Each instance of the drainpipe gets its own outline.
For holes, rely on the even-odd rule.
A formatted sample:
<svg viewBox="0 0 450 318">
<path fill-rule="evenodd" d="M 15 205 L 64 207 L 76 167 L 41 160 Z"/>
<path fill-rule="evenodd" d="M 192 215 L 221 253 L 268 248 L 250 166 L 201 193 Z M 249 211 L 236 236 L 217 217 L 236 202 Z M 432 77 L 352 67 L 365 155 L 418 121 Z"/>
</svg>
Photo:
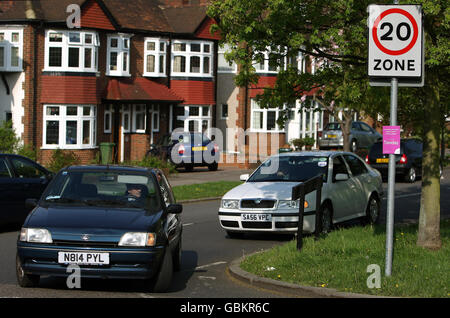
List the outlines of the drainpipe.
<svg viewBox="0 0 450 318">
<path fill-rule="evenodd" d="M 33 39 L 34 44 L 33 73 L 33 103 L 30 110 L 32 114 L 32 133 L 31 140 L 32 144 L 37 145 L 37 65 L 38 53 L 37 36 L 37 32 L 40 26 L 40 25 L 36 27 L 35 26 L 33 34 L 34 40 Z M 27 19 L 36 19 L 36 14 L 33 5 L 33 1 L 27 0 L 26 3 L 26 9 L 25 13 Z"/>
</svg>

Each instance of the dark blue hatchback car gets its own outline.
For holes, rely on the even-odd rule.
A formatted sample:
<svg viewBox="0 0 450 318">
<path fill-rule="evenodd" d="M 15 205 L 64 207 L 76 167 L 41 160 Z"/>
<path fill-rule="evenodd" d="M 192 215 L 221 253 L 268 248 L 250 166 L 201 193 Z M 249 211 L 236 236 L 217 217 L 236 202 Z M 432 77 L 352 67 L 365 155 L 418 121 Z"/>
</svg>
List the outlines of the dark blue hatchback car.
<svg viewBox="0 0 450 318">
<path fill-rule="evenodd" d="M 150 288 L 156 292 L 164 292 L 170 287 L 173 271 L 180 268 L 182 227 L 179 215 L 183 207 L 176 203 L 170 186 L 162 172 L 157 169 L 116 166 L 76 166 L 63 169 L 57 174 L 39 200 L 28 200 L 28 205 L 36 205 L 24 222 L 17 244 L 16 270 L 18 283 L 23 287 L 30 287 L 38 285 L 40 276 L 68 276 L 72 273 L 67 267 L 73 264 L 79 266 L 81 278 L 107 278 L 148 279 Z"/>
</svg>

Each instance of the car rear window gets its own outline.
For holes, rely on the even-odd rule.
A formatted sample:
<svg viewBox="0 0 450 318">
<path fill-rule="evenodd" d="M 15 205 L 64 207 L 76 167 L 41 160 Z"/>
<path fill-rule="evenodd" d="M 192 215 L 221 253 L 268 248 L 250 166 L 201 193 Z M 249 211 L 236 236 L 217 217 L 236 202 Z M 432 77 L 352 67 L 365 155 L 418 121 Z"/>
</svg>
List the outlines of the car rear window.
<svg viewBox="0 0 450 318">
<path fill-rule="evenodd" d="M 326 126 L 325 130 L 341 130 L 341 127 L 339 123 L 328 123 Z"/>
<path fill-rule="evenodd" d="M 370 149 L 369 153 L 369 157 L 371 158 L 375 158 L 380 157 L 383 155 L 383 146 L 382 142 L 375 142 Z M 401 141 L 400 154 L 403 154 L 404 152 L 404 148 L 405 146 L 403 141 Z"/>
</svg>

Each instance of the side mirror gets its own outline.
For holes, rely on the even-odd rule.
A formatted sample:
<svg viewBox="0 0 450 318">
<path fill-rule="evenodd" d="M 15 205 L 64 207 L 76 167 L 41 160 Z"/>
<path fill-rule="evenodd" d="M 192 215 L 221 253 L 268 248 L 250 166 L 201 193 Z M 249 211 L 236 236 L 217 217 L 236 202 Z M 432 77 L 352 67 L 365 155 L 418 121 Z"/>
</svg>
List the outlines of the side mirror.
<svg viewBox="0 0 450 318">
<path fill-rule="evenodd" d="M 249 174 L 244 174 L 240 175 L 240 181 L 244 181 L 244 182 L 248 180 L 249 176 Z"/>
<path fill-rule="evenodd" d="M 336 173 L 335 180 L 338 181 L 345 181 L 349 179 L 349 175 L 347 174 L 342 173 L 338 173 L 337 175 Z"/>
<path fill-rule="evenodd" d="M 170 204 L 167 208 L 168 213 L 173 214 L 178 214 L 182 213 L 183 208 L 181 204 Z"/>
<path fill-rule="evenodd" d="M 37 205 L 38 200 L 33 198 L 28 198 L 30 199 L 26 199 L 25 203 L 25 207 L 31 209 L 36 207 Z"/>
</svg>

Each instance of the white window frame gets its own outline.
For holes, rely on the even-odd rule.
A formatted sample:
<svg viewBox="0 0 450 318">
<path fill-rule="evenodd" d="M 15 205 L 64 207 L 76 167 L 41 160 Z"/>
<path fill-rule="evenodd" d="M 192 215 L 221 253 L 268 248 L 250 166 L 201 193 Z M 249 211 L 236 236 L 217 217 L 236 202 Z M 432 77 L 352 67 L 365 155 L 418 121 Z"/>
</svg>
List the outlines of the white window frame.
<svg viewBox="0 0 450 318">
<path fill-rule="evenodd" d="M 144 43 L 144 65 L 143 76 L 150 77 L 166 77 L 167 57 L 168 39 L 155 38 L 145 38 Z M 153 72 L 148 72 L 147 69 L 147 61 L 148 63 L 147 56 L 152 54 L 155 58 L 155 67 Z M 155 50 L 148 50 L 148 43 L 152 43 L 151 42 L 155 43 Z M 160 73 L 160 65 L 161 57 L 163 58 L 164 62 L 163 69 Z M 163 45 L 163 50 L 161 50 L 161 45 Z"/>
<path fill-rule="evenodd" d="M 104 116 L 104 126 L 103 124 L 104 133 L 112 133 L 112 127 L 113 119 L 112 121 L 114 110 L 114 109 L 113 105 L 109 104 L 107 105 L 105 105 Z M 109 115 L 108 126 L 109 124 L 109 130 L 108 128 L 107 130 L 105 125 L 107 121 L 107 115 Z"/>
<path fill-rule="evenodd" d="M 171 75 L 174 76 L 204 77 L 213 77 L 213 69 L 214 43 L 207 41 L 201 41 L 175 40 L 172 42 L 171 53 Z M 175 59 L 178 56 L 185 57 L 185 72 L 178 72 L 174 71 Z M 190 72 L 191 64 L 190 66 L 191 57 L 199 57 L 200 59 L 199 72 Z M 186 51 L 176 51 L 174 46 L 178 44 L 186 44 Z M 196 44 L 200 45 L 200 52 L 196 52 L 191 50 L 191 45 Z M 206 58 L 209 58 L 209 72 L 204 73 L 205 62 Z M 206 45 L 209 45 L 209 53 L 205 49 Z"/>
<path fill-rule="evenodd" d="M 189 130 L 189 122 L 192 121 L 196 121 L 198 124 L 199 129 L 198 132 L 202 132 L 202 125 L 203 121 L 207 121 L 208 122 L 208 126 L 206 130 L 209 131 L 209 128 L 211 128 L 212 120 L 211 114 L 212 112 L 211 106 L 199 105 L 185 105 L 184 108 L 184 113 L 183 115 L 179 115 L 177 116 L 177 120 L 184 121 L 184 131 L 188 132 Z M 191 107 L 198 107 L 199 109 L 199 114 L 197 115 L 191 115 L 189 111 L 190 106 Z M 208 109 L 208 112 L 206 116 L 203 115 L 203 111 L 204 107 Z M 184 107 L 182 106 L 175 106 L 178 107 Z"/>
<path fill-rule="evenodd" d="M 89 149 L 96 148 L 96 133 L 97 129 L 96 124 L 96 106 L 92 105 L 52 104 L 45 104 L 43 107 L 43 134 L 42 149 Z M 46 127 L 47 121 L 59 121 L 59 129 L 58 144 L 46 144 L 47 131 Z M 77 121 L 77 140 L 76 144 L 67 144 L 66 139 L 66 130 L 68 121 Z M 83 144 L 83 121 L 90 121 L 89 139 L 91 141 L 87 144 Z M 59 115 L 47 115 L 47 107 L 59 107 Z M 77 107 L 77 115 L 67 115 L 67 107 Z M 84 107 L 89 107 L 90 109 L 89 115 L 83 115 L 83 111 Z"/>
<path fill-rule="evenodd" d="M 219 73 L 232 74 L 236 74 L 237 72 L 237 64 L 234 62 L 231 63 L 231 65 L 226 61 L 225 57 L 226 53 L 228 53 L 230 49 L 229 45 L 227 44 L 222 45 L 224 46 L 219 46 L 218 53 L 218 61 L 217 72 Z"/>
<path fill-rule="evenodd" d="M 23 27 L 2 27 L 0 30 L 0 34 L 3 33 L 3 39 L 0 43 L 0 45 L 3 49 L 3 66 L 0 66 L 0 71 L 15 72 L 19 72 L 23 71 L 23 42 L 24 44 L 23 35 Z M 11 63 L 12 55 L 12 49 L 17 47 L 18 51 L 18 65 L 13 67 Z M 12 35 L 18 32 L 19 38 L 17 42 L 12 42 Z"/>
<path fill-rule="evenodd" d="M 223 120 L 224 120 L 228 119 L 229 113 L 229 104 L 223 103 L 221 104 L 220 115 L 222 117 L 219 117 Z M 226 116 L 222 116 L 224 115 L 223 113 L 225 112 L 223 112 L 225 104 L 227 107 L 227 114 Z"/>
<path fill-rule="evenodd" d="M 148 107 L 144 104 L 134 104 L 132 108 L 132 132 L 137 133 L 144 133 L 146 132 L 147 122 L 147 112 L 146 107 Z M 137 121 L 137 117 L 138 113 L 143 115 L 144 125 L 143 129 L 137 129 L 136 126 Z M 137 110 L 138 108 L 139 106 L 139 110 Z"/>
<path fill-rule="evenodd" d="M 97 72 L 98 68 L 98 49 L 100 45 L 99 40 L 98 33 L 94 31 L 81 31 L 48 29 L 45 33 L 44 71 L 73 72 Z M 50 66 L 50 48 L 55 47 L 61 48 L 61 66 Z M 70 48 L 78 48 L 79 52 L 78 67 L 69 67 L 69 52 Z M 50 34 L 60 33 L 62 36 L 62 42 L 50 42 Z M 90 67 L 85 67 L 85 50 L 91 48 Z M 70 33 L 79 33 L 80 37 L 80 42 L 70 42 Z M 86 35 L 91 35 L 91 43 L 86 43 Z"/>
<path fill-rule="evenodd" d="M 277 133 L 284 133 L 286 128 L 282 129 L 281 130 L 279 126 L 276 122 L 279 117 L 280 113 L 280 109 L 277 107 L 272 109 L 260 108 L 254 99 L 251 99 L 251 106 L 250 127 L 250 131 L 253 132 Z M 262 113 L 263 115 L 263 120 L 262 118 L 263 123 L 262 128 L 254 128 L 253 123 L 254 117 L 254 113 L 257 113 L 255 112 Z M 267 130 L 267 124 L 268 114 L 269 110 L 271 112 L 275 112 L 275 129 L 271 130 Z"/>
<path fill-rule="evenodd" d="M 131 76 L 130 71 L 130 53 L 131 39 L 132 35 L 128 34 L 107 34 L 107 50 L 106 73 L 107 76 L 123 76 L 127 77 Z M 111 70 L 110 66 L 111 61 L 110 57 L 112 52 L 117 53 L 117 70 Z M 117 47 L 111 47 L 111 39 L 116 39 L 118 44 Z M 124 68 L 124 57 L 126 53 L 126 57 L 127 55 L 125 69 Z M 128 43 L 128 47 L 125 46 L 126 41 Z"/>
<path fill-rule="evenodd" d="M 152 105 L 151 111 L 152 113 L 151 117 L 152 121 L 152 131 L 155 132 L 159 132 L 160 126 L 160 107 L 162 107 L 158 104 L 156 105 Z M 155 123 L 155 118 L 156 120 L 156 126 Z"/>
</svg>

